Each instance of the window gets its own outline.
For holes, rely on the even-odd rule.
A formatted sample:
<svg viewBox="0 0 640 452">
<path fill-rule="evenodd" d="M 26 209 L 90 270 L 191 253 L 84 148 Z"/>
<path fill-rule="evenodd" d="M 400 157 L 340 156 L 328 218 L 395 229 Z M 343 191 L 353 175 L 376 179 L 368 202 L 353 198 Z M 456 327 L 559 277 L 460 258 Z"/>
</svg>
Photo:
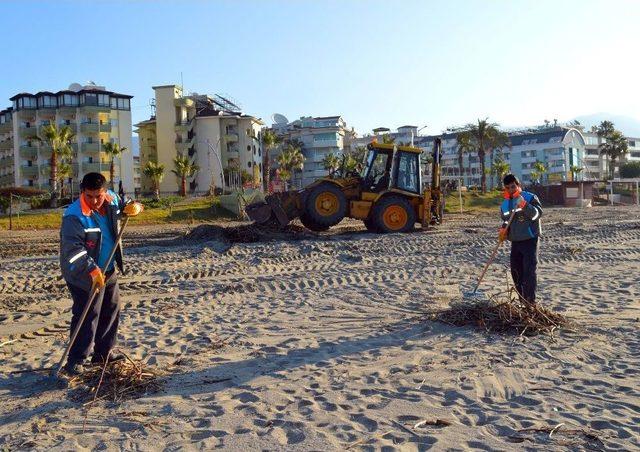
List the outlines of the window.
<svg viewBox="0 0 640 452">
<path fill-rule="evenodd" d="M 109 106 L 109 96 L 106 94 L 98 94 L 98 105 L 101 106 Z"/>
<path fill-rule="evenodd" d="M 73 94 L 64 94 L 64 98 L 63 103 L 66 106 L 77 106 L 78 104 L 78 96 Z"/>
<path fill-rule="evenodd" d="M 98 104 L 98 99 L 96 94 L 90 93 L 86 93 L 81 96 L 81 101 L 83 105 L 90 106 L 97 106 Z"/>
<path fill-rule="evenodd" d="M 522 151 L 521 154 L 522 158 L 528 158 L 535 157 L 536 155 L 536 151 L 532 150 L 528 150 L 530 151 Z"/>
<path fill-rule="evenodd" d="M 119 98 L 118 97 L 117 104 L 117 108 L 123 110 L 125 109 L 125 99 Z"/>
<path fill-rule="evenodd" d="M 247 164 L 250 169 L 252 167 L 252 163 L 250 160 Z"/>
<path fill-rule="evenodd" d="M 403 152 L 399 155 L 398 162 L 398 166 L 396 178 L 396 186 L 400 189 L 416 193 L 419 191 L 418 182 L 418 154 L 415 154 L 407 152 Z"/>
<path fill-rule="evenodd" d="M 249 145 L 247 145 L 247 151 L 250 152 L 251 152 L 251 146 Z"/>
<path fill-rule="evenodd" d="M 629 146 L 634 147 L 636 146 L 636 142 L 632 140 L 630 140 L 628 141 L 629 145 Z"/>
<path fill-rule="evenodd" d="M 111 109 L 117 109 L 118 105 L 118 99 L 114 97 L 111 97 L 110 100 L 110 105 Z"/>
</svg>

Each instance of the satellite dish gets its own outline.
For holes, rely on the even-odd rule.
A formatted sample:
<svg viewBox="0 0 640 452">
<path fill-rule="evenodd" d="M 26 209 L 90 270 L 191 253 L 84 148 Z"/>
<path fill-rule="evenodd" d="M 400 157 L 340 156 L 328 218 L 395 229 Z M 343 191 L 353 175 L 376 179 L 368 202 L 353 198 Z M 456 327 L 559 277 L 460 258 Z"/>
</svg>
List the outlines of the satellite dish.
<svg viewBox="0 0 640 452">
<path fill-rule="evenodd" d="M 278 113 L 276 113 L 272 115 L 272 119 L 275 124 L 281 125 L 285 125 L 289 123 L 288 119 L 283 115 Z"/>
<path fill-rule="evenodd" d="M 82 91 L 82 85 L 81 85 L 78 83 L 73 83 L 69 85 L 69 90 L 76 92 L 79 92 L 81 89 Z"/>
</svg>

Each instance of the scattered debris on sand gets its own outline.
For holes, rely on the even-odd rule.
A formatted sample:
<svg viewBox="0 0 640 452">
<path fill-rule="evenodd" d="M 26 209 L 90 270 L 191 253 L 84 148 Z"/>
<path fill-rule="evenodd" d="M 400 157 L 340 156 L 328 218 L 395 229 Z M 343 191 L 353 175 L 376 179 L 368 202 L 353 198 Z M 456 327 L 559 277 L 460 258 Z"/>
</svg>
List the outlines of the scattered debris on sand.
<svg viewBox="0 0 640 452">
<path fill-rule="evenodd" d="M 70 388 L 79 390 L 78 399 L 90 399 L 85 405 L 89 404 L 98 400 L 108 400 L 116 402 L 128 399 L 137 398 L 143 395 L 158 391 L 161 387 L 158 377 L 158 373 L 145 367 L 144 363 L 128 359 L 109 363 L 105 366 L 101 365 L 91 366 L 81 374 L 70 379 L 69 384 Z"/>
<path fill-rule="evenodd" d="M 450 308 L 430 313 L 428 319 L 456 326 L 476 326 L 488 332 L 501 333 L 508 333 L 529 336 L 540 334 L 547 334 L 551 335 L 560 328 L 567 328 L 571 325 L 569 320 L 561 314 L 554 312 L 539 304 L 530 304 L 519 300 L 515 291 L 511 290 L 501 296 L 490 297 L 484 300 L 460 302 L 453 304 Z"/>
<path fill-rule="evenodd" d="M 196 227 L 187 233 L 184 238 L 188 241 L 223 241 L 231 243 L 247 243 L 262 242 L 276 240 L 298 240 L 317 237 L 318 235 L 301 226 L 295 225 L 289 225 L 284 228 L 280 228 L 253 224 L 225 227 L 212 224 L 204 224 Z"/>
</svg>

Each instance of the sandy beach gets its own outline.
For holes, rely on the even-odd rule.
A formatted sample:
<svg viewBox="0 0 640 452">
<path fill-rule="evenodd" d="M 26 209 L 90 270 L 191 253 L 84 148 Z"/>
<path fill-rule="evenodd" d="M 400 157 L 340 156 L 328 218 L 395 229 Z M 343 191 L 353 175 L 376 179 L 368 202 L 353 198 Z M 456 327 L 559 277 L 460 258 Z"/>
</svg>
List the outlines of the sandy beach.
<svg viewBox="0 0 640 452">
<path fill-rule="evenodd" d="M 427 313 L 459 300 L 473 285 L 494 244 L 499 221 L 495 215 L 449 215 L 445 224 L 424 232 L 384 235 L 368 234 L 358 222 L 344 222 L 317 237 L 302 234 L 253 244 L 183 239 L 190 226 L 137 227 L 125 232 L 125 256 L 129 274 L 119 277 L 124 306 L 118 348 L 163 374 L 159 391 L 119 402 L 100 400 L 86 409 L 75 390 L 55 387 L 43 373 L 13 371 L 56 365 L 67 341 L 71 300 L 60 274 L 57 258 L 58 231 L 0 232 L 0 448 L 11 450 L 207 450 L 218 447 L 231 450 L 566 450 L 632 450 L 640 447 L 640 208 L 599 207 L 590 209 L 545 209 L 539 270 L 539 300 L 574 321 L 575 329 L 550 336 L 523 337 L 489 334 L 472 327 L 455 327 L 427 320 Z M 482 285 L 487 294 L 504 292 L 507 283 L 508 251 L 504 246 Z"/>
</svg>

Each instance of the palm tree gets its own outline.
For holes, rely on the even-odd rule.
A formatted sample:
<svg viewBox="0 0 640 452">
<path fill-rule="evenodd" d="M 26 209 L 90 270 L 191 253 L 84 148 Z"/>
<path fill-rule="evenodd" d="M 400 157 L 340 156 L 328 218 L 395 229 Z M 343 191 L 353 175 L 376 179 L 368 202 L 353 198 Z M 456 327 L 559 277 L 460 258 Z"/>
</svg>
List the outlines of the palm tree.
<svg viewBox="0 0 640 452">
<path fill-rule="evenodd" d="M 492 169 L 493 173 L 497 176 L 499 184 L 502 184 L 502 181 L 505 175 L 510 171 L 510 167 L 509 163 L 504 160 L 500 157 L 493 162 Z"/>
<path fill-rule="evenodd" d="M 58 165 L 57 171 L 60 183 L 60 192 L 59 197 L 62 198 L 64 197 L 64 180 L 73 177 L 73 169 L 71 163 L 66 161 L 61 161 Z"/>
<path fill-rule="evenodd" d="M 199 170 L 199 166 L 191 162 L 187 156 L 177 155 L 173 160 L 175 168 L 172 172 L 181 179 L 181 184 L 180 195 L 184 197 L 186 194 L 186 181 L 187 177 L 191 177 Z"/>
<path fill-rule="evenodd" d="M 473 147 L 471 143 L 471 138 L 468 132 L 459 133 L 456 138 L 458 150 L 458 162 L 459 176 L 463 178 L 463 173 L 464 169 L 463 164 L 463 154 L 469 152 L 473 151 Z"/>
<path fill-rule="evenodd" d="M 534 180 L 537 184 L 541 183 L 541 181 L 543 177 L 548 171 L 547 167 L 542 162 L 536 161 L 534 164 L 533 169 L 530 174 L 533 181 Z"/>
<path fill-rule="evenodd" d="M 572 165 L 570 168 L 570 172 L 572 175 L 572 179 L 573 181 L 577 180 L 578 174 L 582 172 L 584 168 L 580 167 L 576 165 Z"/>
<path fill-rule="evenodd" d="M 153 184 L 154 188 L 154 192 L 156 200 L 160 200 L 159 190 L 159 186 L 164 177 L 165 165 L 161 164 L 152 161 L 148 161 L 143 170 L 143 174 L 151 180 Z"/>
<path fill-rule="evenodd" d="M 38 135 L 33 138 L 38 142 L 47 144 L 51 150 L 51 156 L 49 161 L 50 169 L 50 173 L 51 207 L 57 207 L 57 202 L 58 158 L 61 156 L 72 156 L 71 140 L 75 136 L 70 127 L 65 126 L 58 130 L 57 124 L 49 124 L 41 128 L 42 136 Z"/>
<path fill-rule="evenodd" d="M 394 144 L 395 140 L 394 136 L 393 138 L 389 133 L 384 133 L 382 136 L 382 143 L 385 144 Z"/>
<path fill-rule="evenodd" d="M 628 141 L 622 133 L 616 130 L 615 130 L 606 136 L 606 142 L 599 144 L 600 154 L 607 155 L 610 160 L 610 176 L 613 180 L 615 169 L 615 161 L 621 157 L 625 156 L 628 150 Z"/>
<path fill-rule="evenodd" d="M 507 134 L 499 130 L 497 123 L 490 123 L 486 117 L 485 119 L 477 121 L 477 124 L 467 124 L 458 135 L 462 134 L 462 142 L 468 140 L 471 146 L 477 153 L 480 162 L 481 188 L 482 192 L 486 194 L 486 183 L 485 160 L 486 153 L 495 149 L 503 147 L 509 143 L 509 139 Z"/>
<path fill-rule="evenodd" d="M 115 143 L 108 142 L 103 144 L 103 150 L 110 158 L 110 181 L 111 189 L 114 190 L 115 168 L 114 164 L 115 158 L 121 155 L 128 148 L 124 147 L 120 147 L 119 144 Z"/>
<path fill-rule="evenodd" d="M 270 183 L 270 164 L 271 166 L 270 157 L 270 151 L 274 148 L 280 143 L 281 139 L 273 130 L 269 129 L 265 129 L 262 133 L 262 144 L 264 152 L 263 163 L 264 167 L 263 171 L 264 175 L 265 189 L 267 191 Z"/>
<path fill-rule="evenodd" d="M 340 169 L 341 164 L 340 160 L 335 154 L 331 153 L 326 155 L 322 161 L 323 166 L 325 170 L 329 171 L 329 175 L 332 176 Z"/>
<path fill-rule="evenodd" d="M 303 169 L 305 158 L 299 147 L 295 147 L 292 145 L 288 145 L 277 158 L 277 162 L 280 168 L 280 178 L 286 182 L 291 179 L 296 170 L 300 171 Z"/>
<path fill-rule="evenodd" d="M 615 131 L 615 128 L 613 122 L 605 120 L 600 123 L 600 125 L 595 127 L 595 130 L 598 136 L 602 138 L 606 138 L 610 135 Z"/>
</svg>

